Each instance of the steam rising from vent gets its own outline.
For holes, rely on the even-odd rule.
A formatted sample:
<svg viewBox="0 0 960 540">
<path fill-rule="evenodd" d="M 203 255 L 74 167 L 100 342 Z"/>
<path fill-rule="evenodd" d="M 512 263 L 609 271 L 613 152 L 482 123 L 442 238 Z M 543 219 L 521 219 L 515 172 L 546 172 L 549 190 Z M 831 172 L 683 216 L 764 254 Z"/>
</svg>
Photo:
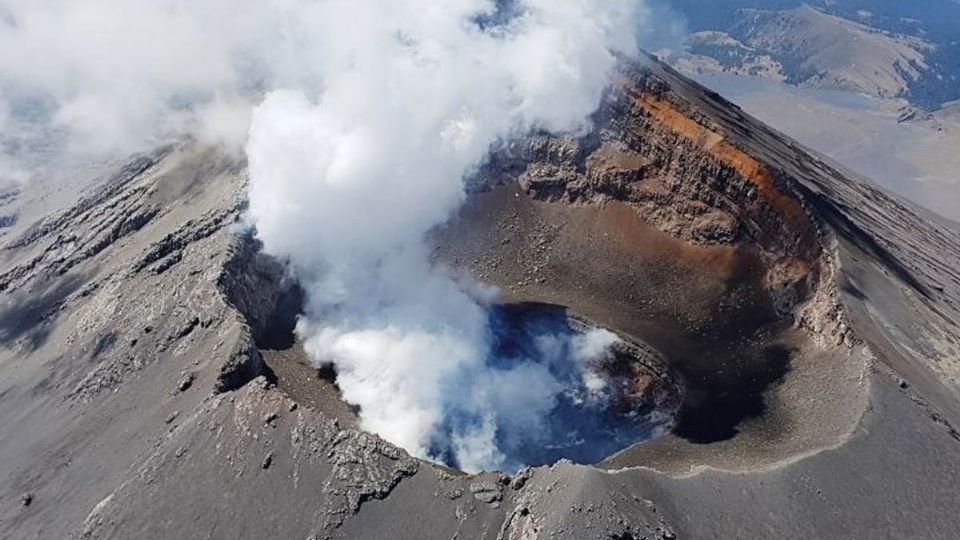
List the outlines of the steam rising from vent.
<svg viewBox="0 0 960 540">
<path fill-rule="evenodd" d="M 534 432 L 554 407 L 565 385 L 546 363 L 519 358 L 507 364 L 494 359 L 487 306 L 494 292 L 431 266 L 423 238 L 428 229 L 443 223 L 464 198 L 463 178 L 483 162 L 492 143 L 536 128 L 557 132 L 581 132 L 598 103 L 618 54 L 634 54 L 639 5 L 633 0 L 525 0 L 512 3 L 509 16 L 498 17 L 493 3 L 471 0 L 426 5 L 412 1 L 330 2 L 322 33 L 331 36 L 317 51 L 317 62 L 326 67 L 323 90 L 313 97 L 292 89 L 270 92 L 254 113 L 247 152 L 251 174 L 250 211 L 267 250 L 290 258 L 308 292 L 307 313 L 297 328 L 315 362 L 335 364 L 345 400 L 360 406 L 362 425 L 419 456 L 446 459 L 467 470 L 517 466 L 504 451 L 504 434 Z"/>
<path fill-rule="evenodd" d="M 422 236 L 447 218 L 464 199 L 463 178 L 482 164 L 492 143 L 537 129 L 571 133 L 585 130 L 618 56 L 635 53 L 637 32 L 650 18 L 642 0 L 191 0 L 0 0 L 0 187 L 22 181 L 63 157 L 117 157 L 187 137 L 245 151 L 249 165 L 250 217 L 268 251 L 289 260 L 308 293 L 308 307 L 298 329 L 314 361 L 336 363 L 345 399 L 360 406 L 364 426 L 418 455 L 442 459 L 468 469 L 519 466 L 518 444 L 535 442 L 542 419 L 562 401 L 565 384 L 602 390 L 602 380 L 583 379 L 557 367 L 584 365 L 575 354 L 577 335 L 554 335 L 560 353 L 531 352 L 536 358 L 499 358 L 489 309 L 496 291 L 431 265 Z"/>
</svg>

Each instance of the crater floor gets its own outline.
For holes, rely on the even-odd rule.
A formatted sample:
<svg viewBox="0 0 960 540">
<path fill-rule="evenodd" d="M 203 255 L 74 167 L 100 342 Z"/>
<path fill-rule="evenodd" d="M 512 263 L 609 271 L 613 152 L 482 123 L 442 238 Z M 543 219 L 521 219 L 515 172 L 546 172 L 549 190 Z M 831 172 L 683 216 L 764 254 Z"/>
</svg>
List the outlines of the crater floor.
<svg viewBox="0 0 960 540">
<path fill-rule="evenodd" d="M 661 354 L 683 392 L 671 432 L 640 442 L 595 465 L 554 464 L 507 475 L 495 472 L 472 475 L 420 460 L 356 427 L 356 412 L 338 400 L 333 374 L 308 367 L 289 331 L 298 300 L 280 265 L 259 254 L 257 244 L 236 226 L 244 208 L 244 163 L 213 149 L 183 143 L 135 158 L 74 196 L 51 199 L 42 191 L 4 195 L 4 214 L 20 216 L 0 231 L 0 538 L 571 538 L 954 538 L 960 525 L 956 507 L 960 452 L 960 234 L 751 118 L 729 102 L 653 61 L 624 67 L 605 99 L 592 133 L 575 140 L 540 135 L 505 145 L 485 168 L 461 213 L 433 236 L 437 260 L 500 286 L 503 302 L 553 304 Z"/>
</svg>

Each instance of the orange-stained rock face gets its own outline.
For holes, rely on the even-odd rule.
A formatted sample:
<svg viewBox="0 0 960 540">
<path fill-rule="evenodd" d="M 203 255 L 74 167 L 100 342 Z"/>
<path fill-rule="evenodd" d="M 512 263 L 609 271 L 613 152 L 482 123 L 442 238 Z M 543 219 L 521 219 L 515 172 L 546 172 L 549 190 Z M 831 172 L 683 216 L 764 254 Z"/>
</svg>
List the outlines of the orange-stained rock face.
<svg viewBox="0 0 960 540">
<path fill-rule="evenodd" d="M 517 180 L 521 189 L 536 200 L 597 207 L 611 234 L 623 240 L 618 245 L 648 253 L 654 259 L 667 259 L 669 254 L 649 245 L 651 235 L 636 233 L 635 220 L 675 238 L 679 247 L 723 247 L 739 255 L 730 260 L 751 260 L 749 274 L 755 285 L 770 295 L 775 312 L 785 316 L 809 296 L 821 271 L 821 249 L 817 228 L 783 172 L 774 168 L 762 157 L 744 150 L 721 126 L 713 124 L 700 108 L 704 104 L 685 101 L 654 74 L 638 72 L 618 78 L 593 118 L 594 131 L 578 138 L 540 135 L 517 141 L 500 150 L 480 174 L 488 186 Z M 730 264 L 707 264 L 702 275 L 722 276 Z M 679 249 L 685 255 L 676 260 L 697 260 L 696 249 Z M 724 282 L 739 283 L 746 274 L 738 272 Z"/>
<path fill-rule="evenodd" d="M 639 106 L 658 122 L 690 140 L 694 144 L 737 172 L 756 186 L 760 194 L 783 213 L 786 218 L 796 223 L 805 218 L 803 209 L 797 200 L 779 191 L 768 168 L 757 160 L 727 141 L 722 135 L 703 126 L 685 115 L 668 102 L 648 93 L 635 94 L 631 91 L 631 96 Z"/>
</svg>

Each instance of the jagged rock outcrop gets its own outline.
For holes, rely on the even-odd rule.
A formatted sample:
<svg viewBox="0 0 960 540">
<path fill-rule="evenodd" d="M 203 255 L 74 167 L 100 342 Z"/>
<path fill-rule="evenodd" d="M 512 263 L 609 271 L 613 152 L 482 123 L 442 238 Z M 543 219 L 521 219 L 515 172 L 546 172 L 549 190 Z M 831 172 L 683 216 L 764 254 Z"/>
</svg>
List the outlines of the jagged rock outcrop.
<svg viewBox="0 0 960 540">
<path fill-rule="evenodd" d="M 0 277 L 0 536 L 15 538 L 279 537 L 284 538 L 649 538 L 883 536 L 951 538 L 958 518 L 945 510 L 956 497 L 957 458 L 960 261 L 958 233 L 760 124 L 717 96 L 652 61 L 624 67 L 595 118 L 596 130 L 577 139 L 541 135 L 503 145 L 478 175 L 467 205 L 447 229 L 433 233 L 439 259 L 501 286 L 506 300 L 558 303 L 661 354 L 685 388 L 680 421 L 674 432 L 629 449 L 593 467 L 562 462 L 509 476 L 494 472 L 471 476 L 417 459 L 342 419 L 340 409 L 298 399 L 266 362 L 270 352 L 296 350 L 292 330 L 304 294 L 241 227 L 245 181 L 242 161 L 213 150 L 179 144 L 136 159 L 72 204 L 33 225 L 17 222 L 4 229 Z M 301 365 L 301 385 L 322 383 L 321 375 Z"/>
</svg>

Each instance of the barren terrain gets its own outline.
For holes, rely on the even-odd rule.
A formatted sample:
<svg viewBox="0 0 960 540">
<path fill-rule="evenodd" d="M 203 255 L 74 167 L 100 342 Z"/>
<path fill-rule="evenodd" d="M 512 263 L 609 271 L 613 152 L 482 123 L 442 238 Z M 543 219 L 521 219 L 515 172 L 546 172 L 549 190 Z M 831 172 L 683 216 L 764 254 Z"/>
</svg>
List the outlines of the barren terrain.
<svg viewBox="0 0 960 540">
<path fill-rule="evenodd" d="M 470 475 L 418 459 L 358 428 L 354 410 L 338 398 L 335 373 L 310 367 L 292 331 L 303 294 L 242 225 L 246 180 L 243 161 L 188 142 L 137 157 L 74 199 L 31 217 L 26 211 L 0 236 L 0 538 L 602 538 L 953 538 L 960 523 L 955 511 L 960 471 L 960 233 L 766 126 L 727 101 L 654 60 L 624 66 L 594 118 L 595 130 L 577 139 L 537 134 L 502 145 L 472 180 L 468 201 L 448 225 L 431 233 L 436 260 L 501 288 L 501 302 L 535 302 L 563 307 L 658 352 L 678 379 L 683 397 L 674 429 L 594 464 L 559 462 L 509 475 L 498 472 Z M 15 213 L 32 198 L 18 193 L 2 210 Z"/>
</svg>

